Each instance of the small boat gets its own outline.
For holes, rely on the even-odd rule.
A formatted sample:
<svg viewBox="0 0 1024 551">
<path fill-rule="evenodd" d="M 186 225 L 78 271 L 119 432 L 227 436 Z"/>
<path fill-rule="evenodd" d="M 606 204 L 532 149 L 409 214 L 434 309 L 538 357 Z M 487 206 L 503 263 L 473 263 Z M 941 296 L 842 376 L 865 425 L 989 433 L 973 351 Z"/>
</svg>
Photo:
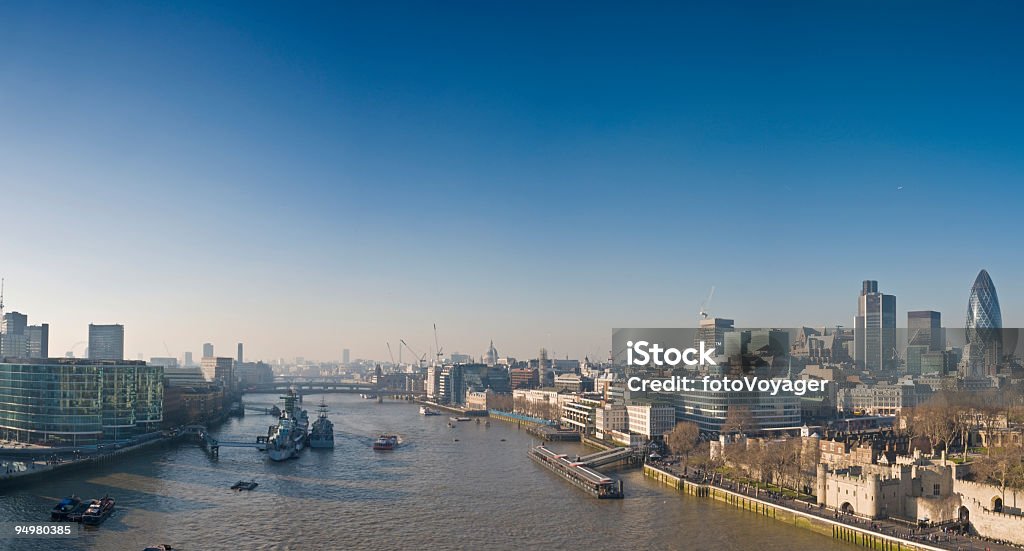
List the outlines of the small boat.
<svg viewBox="0 0 1024 551">
<path fill-rule="evenodd" d="M 372 448 L 377 451 L 389 451 L 398 446 L 399 442 L 398 436 L 396 435 L 381 434 L 374 442 Z"/>
<path fill-rule="evenodd" d="M 447 425 L 450 428 L 454 428 L 455 426 L 452 422 L 448 422 Z"/>
<path fill-rule="evenodd" d="M 76 509 L 80 508 L 82 504 L 82 500 L 76 496 L 72 495 L 61 500 L 51 511 L 51 521 L 64 521 L 68 520 L 68 515 L 72 513 Z"/>
<path fill-rule="evenodd" d="M 254 490 L 259 484 L 253 480 L 247 482 L 242 480 L 240 480 L 230 487 L 233 490 L 240 491 L 244 490 L 249 491 Z"/>
<path fill-rule="evenodd" d="M 164 544 L 159 545 L 146 547 L 143 551 L 173 551 L 173 549 L 170 545 Z"/>
<path fill-rule="evenodd" d="M 440 415 L 440 412 L 437 411 L 425 406 L 420 406 L 419 411 L 420 415 L 427 416 L 433 416 Z"/>
<path fill-rule="evenodd" d="M 360 397 L 364 399 L 371 399 L 375 400 L 379 397 L 375 394 L 367 394 L 363 393 L 365 394 L 360 394 Z"/>
<path fill-rule="evenodd" d="M 449 420 L 459 422 L 465 422 L 473 420 L 469 417 L 457 417 L 453 416 L 449 418 L 451 419 Z"/>
<path fill-rule="evenodd" d="M 86 511 L 82 516 L 82 523 L 88 525 L 98 525 L 105 521 L 112 513 L 114 509 L 115 503 L 114 499 L 107 496 L 99 500 L 93 500 Z"/>
</svg>

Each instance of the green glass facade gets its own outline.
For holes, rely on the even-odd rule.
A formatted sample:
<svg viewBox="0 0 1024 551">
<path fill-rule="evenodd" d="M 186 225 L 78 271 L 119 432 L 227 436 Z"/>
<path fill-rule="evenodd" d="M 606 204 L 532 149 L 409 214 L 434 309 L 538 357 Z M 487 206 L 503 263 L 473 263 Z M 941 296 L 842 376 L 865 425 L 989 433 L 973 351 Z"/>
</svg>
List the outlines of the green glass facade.
<svg viewBox="0 0 1024 551">
<path fill-rule="evenodd" d="M 9 440 L 52 445 L 92 445 L 102 441 L 121 440 L 156 430 L 162 420 L 163 398 L 163 369 L 159 366 L 147 366 L 145 362 L 125 361 L 95 361 L 76 359 L 19 360 L 0 361 L 0 435 Z"/>
</svg>

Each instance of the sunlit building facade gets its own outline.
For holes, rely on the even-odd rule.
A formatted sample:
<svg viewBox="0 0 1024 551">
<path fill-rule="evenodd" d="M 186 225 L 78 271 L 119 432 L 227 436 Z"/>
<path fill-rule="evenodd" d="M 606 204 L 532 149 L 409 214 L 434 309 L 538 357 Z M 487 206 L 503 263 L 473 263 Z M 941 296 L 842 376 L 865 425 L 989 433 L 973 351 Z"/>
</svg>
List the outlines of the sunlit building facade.
<svg viewBox="0 0 1024 551">
<path fill-rule="evenodd" d="M 138 361 L 102 361 L 68 358 L 7 360 L 0 364 L 0 435 L 9 440 L 47 445 L 86 446 L 106 441 L 124 440 L 156 430 L 163 419 L 163 368 Z"/>
</svg>

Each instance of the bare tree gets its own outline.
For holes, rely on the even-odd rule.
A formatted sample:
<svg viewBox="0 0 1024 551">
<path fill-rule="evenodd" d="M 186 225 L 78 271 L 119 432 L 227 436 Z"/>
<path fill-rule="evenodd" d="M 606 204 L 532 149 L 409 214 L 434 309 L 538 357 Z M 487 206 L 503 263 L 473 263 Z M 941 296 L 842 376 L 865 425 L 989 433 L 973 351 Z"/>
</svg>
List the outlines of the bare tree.
<svg viewBox="0 0 1024 551">
<path fill-rule="evenodd" d="M 1002 499 L 1005 503 L 1005 492 L 1007 488 L 1024 488 L 1024 449 L 1020 444 L 1013 442 L 994 449 L 990 446 L 990 454 L 976 462 L 973 471 L 979 479 L 990 481 L 1000 488 Z"/>
<path fill-rule="evenodd" d="M 697 448 L 700 442 L 700 431 L 698 425 L 692 422 L 684 421 L 676 424 L 674 428 L 664 436 L 665 443 L 673 454 L 682 457 L 683 461 L 683 469 L 685 473 L 689 463 L 690 456 Z"/>
<path fill-rule="evenodd" d="M 747 434 L 758 429 L 757 425 L 748 407 L 736 405 L 730 405 L 724 422 L 721 428 L 721 432 L 728 434 L 733 433 Z"/>
</svg>

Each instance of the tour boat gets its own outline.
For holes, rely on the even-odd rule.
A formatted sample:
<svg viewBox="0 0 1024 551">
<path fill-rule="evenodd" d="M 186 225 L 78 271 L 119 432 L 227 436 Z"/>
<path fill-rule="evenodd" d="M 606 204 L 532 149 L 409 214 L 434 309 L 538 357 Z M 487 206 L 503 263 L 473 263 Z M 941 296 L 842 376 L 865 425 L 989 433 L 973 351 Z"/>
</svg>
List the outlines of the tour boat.
<svg viewBox="0 0 1024 551">
<path fill-rule="evenodd" d="M 374 442 L 372 448 L 378 451 L 390 451 L 399 445 L 399 438 L 395 435 L 381 434 Z"/>
<path fill-rule="evenodd" d="M 82 523 L 88 525 L 98 525 L 105 521 L 112 513 L 114 509 L 115 503 L 114 499 L 107 496 L 99 500 L 93 500 L 86 511 L 82 516 Z"/>
</svg>

